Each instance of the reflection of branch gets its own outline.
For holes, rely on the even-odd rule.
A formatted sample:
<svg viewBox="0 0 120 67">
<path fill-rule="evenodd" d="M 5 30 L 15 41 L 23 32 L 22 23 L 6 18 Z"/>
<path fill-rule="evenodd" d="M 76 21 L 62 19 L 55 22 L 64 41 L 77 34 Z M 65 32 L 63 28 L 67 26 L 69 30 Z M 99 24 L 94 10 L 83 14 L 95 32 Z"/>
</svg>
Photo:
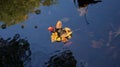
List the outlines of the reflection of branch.
<svg viewBox="0 0 120 67">
<path fill-rule="evenodd" d="M 120 26 L 117 31 L 115 27 L 111 22 L 110 27 L 111 25 L 112 29 L 116 31 L 115 33 L 114 31 L 115 35 L 114 37 L 118 37 L 116 36 L 120 35 Z"/>
<path fill-rule="evenodd" d="M 113 33 L 112 31 L 109 31 L 108 41 L 107 46 L 110 46 L 110 42 L 112 41 L 112 37 Z"/>
<path fill-rule="evenodd" d="M 113 24 L 111 22 L 110 25 L 114 31 L 115 30 L 116 30 Z"/>
<path fill-rule="evenodd" d="M 120 35 L 120 26 L 117 30 L 115 27 L 111 22 L 110 26 L 111 26 L 114 31 L 115 29 L 115 32 L 109 31 L 108 41 L 107 46 L 110 46 L 110 42 L 115 38 Z"/>
<path fill-rule="evenodd" d="M 113 37 L 118 37 L 116 36 L 120 35 L 120 28 L 117 28 L 119 29 L 115 32 L 115 36 Z"/>
<path fill-rule="evenodd" d="M 86 18 L 86 13 L 85 15 L 85 19 L 87 24 L 91 24 L 88 22 L 87 16 Z M 87 13 L 88 7 L 87 5 L 86 11 Z"/>
<path fill-rule="evenodd" d="M 87 12 L 87 7 L 81 7 L 83 8 L 79 8 L 78 11 L 80 12 L 80 16 L 82 16 L 86 14 Z"/>
<path fill-rule="evenodd" d="M 88 6 L 84 7 L 82 7 L 77 10 L 80 12 L 80 16 L 84 16 L 86 23 L 87 24 L 91 24 L 88 22 L 87 15 Z"/>
</svg>

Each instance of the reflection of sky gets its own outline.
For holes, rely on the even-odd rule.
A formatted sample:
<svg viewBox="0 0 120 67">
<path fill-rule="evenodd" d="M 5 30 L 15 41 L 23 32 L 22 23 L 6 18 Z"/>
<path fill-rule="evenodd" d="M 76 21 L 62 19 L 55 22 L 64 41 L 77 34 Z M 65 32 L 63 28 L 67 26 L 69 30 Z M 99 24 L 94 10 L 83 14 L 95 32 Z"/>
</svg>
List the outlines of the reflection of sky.
<svg viewBox="0 0 120 67">
<path fill-rule="evenodd" d="M 21 24 L 17 24 L 8 28 L 3 30 L 1 28 L 0 31 L 0 35 L 6 38 L 12 36 L 16 33 L 20 33 L 21 37 L 27 37 L 28 41 L 31 43 L 31 47 L 33 54 L 33 66 L 41 66 L 41 64 L 37 63 L 41 60 L 45 61 L 44 57 L 47 55 L 48 55 L 58 49 L 61 49 L 63 44 L 61 43 L 51 43 L 50 40 L 50 32 L 47 31 L 47 28 L 52 25 L 56 25 L 54 24 L 58 21 L 56 20 L 62 20 L 63 24 L 63 26 L 67 26 L 71 28 L 73 31 L 73 36 L 71 40 L 72 44 L 69 47 L 73 52 L 78 62 L 77 63 L 77 67 L 80 67 L 80 60 L 84 60 L 87 62 L 88 66 L 89 67 L 109 67 L 116 66 L 120 65 L 117 60 L 115 60 L 108 54 L 107 53 L 103 47 L 105 46 L 109 39 L 109 33 L 110 31 L 117 32 L 120 25 L 120 19 L 119 21 L 120 13 L 119 0 L 113 1 L 115 0 L 105 0 L 102 2 L 94 5 L 90 5 L 88 8 L 87 18 L 90 23 L 90 25 L 86 25 L 85 21 L 84 16 L 79 16 L 79 13 L 71 0 L 65 1 L 67 0 L 59 0 L 58 4 L 47 7 L 40 7 L 41 11 L 41 13 L 40 15 L 30 14 L 28 20 L 27 20 L 23 23 L 25 26 L 25 28 L 23 29 L 19 28 L 22 26 L 20 26 Z M 34 27 L 36 24 L 38 27 L 36 30 Z M 119 41 L 115 41 L 117 42 Z M 118 43 L 114 43 L 116 44 Z M 96 44 L 98 45 L 95 45 Z"/>
</svg>

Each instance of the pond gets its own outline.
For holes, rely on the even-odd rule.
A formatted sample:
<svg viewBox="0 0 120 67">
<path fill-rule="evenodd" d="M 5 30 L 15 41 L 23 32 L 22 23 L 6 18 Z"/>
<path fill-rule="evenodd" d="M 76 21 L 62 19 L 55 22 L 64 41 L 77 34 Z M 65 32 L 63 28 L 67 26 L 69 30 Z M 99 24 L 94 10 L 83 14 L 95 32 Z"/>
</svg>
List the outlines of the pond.
<svg viewBox="0 0 120 67">
<path fill-rule="evenodd" d="M 120 61 L 120 18 L 119 20 L 120 14 L 120 1 L 118 0 L 102 0 L 102 2 L 99 2 L 95 4 L 87 4 L 85 8 L 84 7 L 82 13 L 78 5 L 78 1 L 76 0 L 32 0 L 26 1 L 28 0 L 22 1 L 18 0 L 6 1 L 2 1 L 4 0 L 0 1 L 0 26 L 1 24 L 0 32 L 0 36 L 4 38 L 12 37 L 17 33 L 19 33 L 21 37 L 26 39 L 29 41 L 31 50 L 32 52 L 32 61 L 31 61 L 29 66 L 27 67 L 42 67 L 44 63 L 47 59 L 53 53 L 57 50 L 61 50 L 64 48 L 70 49 L 73 53 L 73 54 L 77 61 L 77 63 L 76 67 L 82 67 L 81 65 L 81 61 L 85 61 L 86 62 L 84 66 L 85 67 L 119 67 L 120 65 L 119 63 Z M 51 34 L 52 33 L 48 31 L 48 27 L 53 26 L 54 26 L 59 19 L 62 23 L 63 27 L 69 27 L 73 31 L 72 36 L 72 37 L 67 44 L 63 44 L 62 42 L 58 42 L 52 43 L 50 38 Z M 90 24 L 85 24 L 88 22 Z"/>
</svg>

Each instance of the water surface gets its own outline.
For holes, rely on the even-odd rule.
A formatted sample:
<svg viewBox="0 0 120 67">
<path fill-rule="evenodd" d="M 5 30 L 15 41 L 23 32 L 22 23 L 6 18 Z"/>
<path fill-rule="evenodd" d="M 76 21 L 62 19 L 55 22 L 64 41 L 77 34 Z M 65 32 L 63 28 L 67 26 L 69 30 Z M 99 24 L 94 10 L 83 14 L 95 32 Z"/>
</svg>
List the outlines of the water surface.
<svg viewBox="0 0 120 67">
<path fill-rule="evenodd" d="M 29 41 L 31 45 L 32 55 L 32 59 L 31 66 L 34 67 L 42 67 L 42 66 L 44 62 L 49 56 L 52 53 L 54 53 L 54 51 L 61 49 L 64 47 L 66 47 L 70 49 L 73 53 L 77 61 L 77 67 L 80 67 L 80 63 L 83 59 L 86 63 L 86 67 L 119 67 L 120 65 L 118 62 L 120 62 L 120 45 L 120 21 L 119 16 L 120 18 L 120 9 L 119 0 L 103 0 L 102 2 L 95 4 L 90 5 L 88 6 L 88 10 L 86 15 L 88 20 L 90 24 L 88 26 L 86 23 L 85 18 L 84 16 L 80 16 L 80 13 L 74 3 L 73 0 L 55 0 L 55 4 L 54 2 L 48 3 L 48 4 L 37 1 L 35 3 L 33 2 L 34 7 L 31 7 L 27 8 L 27 6 L 25 11 L 23 8 L 20 9 L 21 11 L 20 10 L 21 14 L 23 9 L 23 15 L 19 14 L 16 13 L 15 17 L 19 17 L 11 20 L 11 15 L 10 17 L 6 17 L 6 19 L 0 19 L 0 24 L 6 24 L 8 28 L 4 29 L 0 28 L 0 36 L 7 38 L 13 36 L 14 36 L 14 34 L 18 33 L 22 36 L 21 37 L 25 38 Z M 46 29 L 50 26 L 54 26 L 58 20 L 61 20 L 63 23 L 63 27 L 70 27 L 73 31 L 73 36 L 71 40 L 70 39 L 70 44 L 69 44 L 65 46 L 64 45 L 63 43 L 51 43 L 50 38 L 50 32 Z M 35 14 L 34 10 L 35 11 L 36 10 L 38 9 L 40 10 L 40 14 Z M 2 13 L 7 16 L 7 12 Z M 20 28 L 23 24 L 24 28 Z M 2 11 L 2 8 L 4 8 L 3 6 L 0 11 Z M 14 8 L 13 12 L 15 10 Z M 34 27 L 37 26 L 37 28 Z M 19 9 L 20 5 L 18 8 Z"/>
</svg>

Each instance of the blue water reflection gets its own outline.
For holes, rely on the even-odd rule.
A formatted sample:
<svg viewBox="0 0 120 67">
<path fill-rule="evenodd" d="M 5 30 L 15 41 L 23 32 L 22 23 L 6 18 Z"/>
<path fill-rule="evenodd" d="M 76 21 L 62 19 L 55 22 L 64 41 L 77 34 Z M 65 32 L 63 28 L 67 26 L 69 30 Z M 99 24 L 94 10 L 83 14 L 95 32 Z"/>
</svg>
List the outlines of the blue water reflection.
<svg viewBox="0 0 120 67">
<path fill-rule="evenodd" d="M 77 61 L 77 67 L 80 67 L 80 63 L 83 59 L 86 63 L 86 67 L 116 67 L 120 66 L 120 64 L 117 62 L 120 62 L 120 53 L 119 55 L 120 49 L 119 51 L 120 46 L 117 46 L 120 44 L 119 39 L 120 41 L 120 22 L 119 24 L 120 18 L 119 20 L 120 14 L 119 0 L 114 1 L 112 0 L 105 0 L 99 3 L 91 5 L 89 5 L 87 15 L 86 13 L 87 18 L 90 23 L 89 25 L 86 25 L 85 17 L 80 15 L 78 8 L 75 7 L 73 0 L 58 0 L 58 3 L 47 7 L 48 6 L 41 6 L 37 9 L 41 9 L 41 13 L 38 15 L 32 13 L 28 15 L 28 19 L 21 23 L 20 23 L 13 25 L 10 26 L 5 29 L 0 29 L 0 36 L 7 38 L 11 36 L 14 36 L 14 34 L 18 33 L 22 36 L 21 37 L 25 38 L 29 41 L 31 45 L 32 55 L 32 59 L 31 66 L 34 67 L 41 67 L 44 63 L 47 57 L 48 58 L 50 54 L 57 50 L 64 48 L 62 47 L 68 47 L 73 53 Z M 65 45 L 62 43 L 51 43 L 50 38 L 50 32 L 46 29 L 50 26 L 54 26 L 56 24 L 57 20 L 61 20 L 63 23 L 63 27 L 70 27 L 73 31 L 73 36 L 71 40 L 71 44 L 67 46 L 63 46 Z M 24 27 L 22 30 L 21 25 L 24 25 Z M 34 26 L 37 26 L 37 28 L 34 28 Z"/>
</svg>

